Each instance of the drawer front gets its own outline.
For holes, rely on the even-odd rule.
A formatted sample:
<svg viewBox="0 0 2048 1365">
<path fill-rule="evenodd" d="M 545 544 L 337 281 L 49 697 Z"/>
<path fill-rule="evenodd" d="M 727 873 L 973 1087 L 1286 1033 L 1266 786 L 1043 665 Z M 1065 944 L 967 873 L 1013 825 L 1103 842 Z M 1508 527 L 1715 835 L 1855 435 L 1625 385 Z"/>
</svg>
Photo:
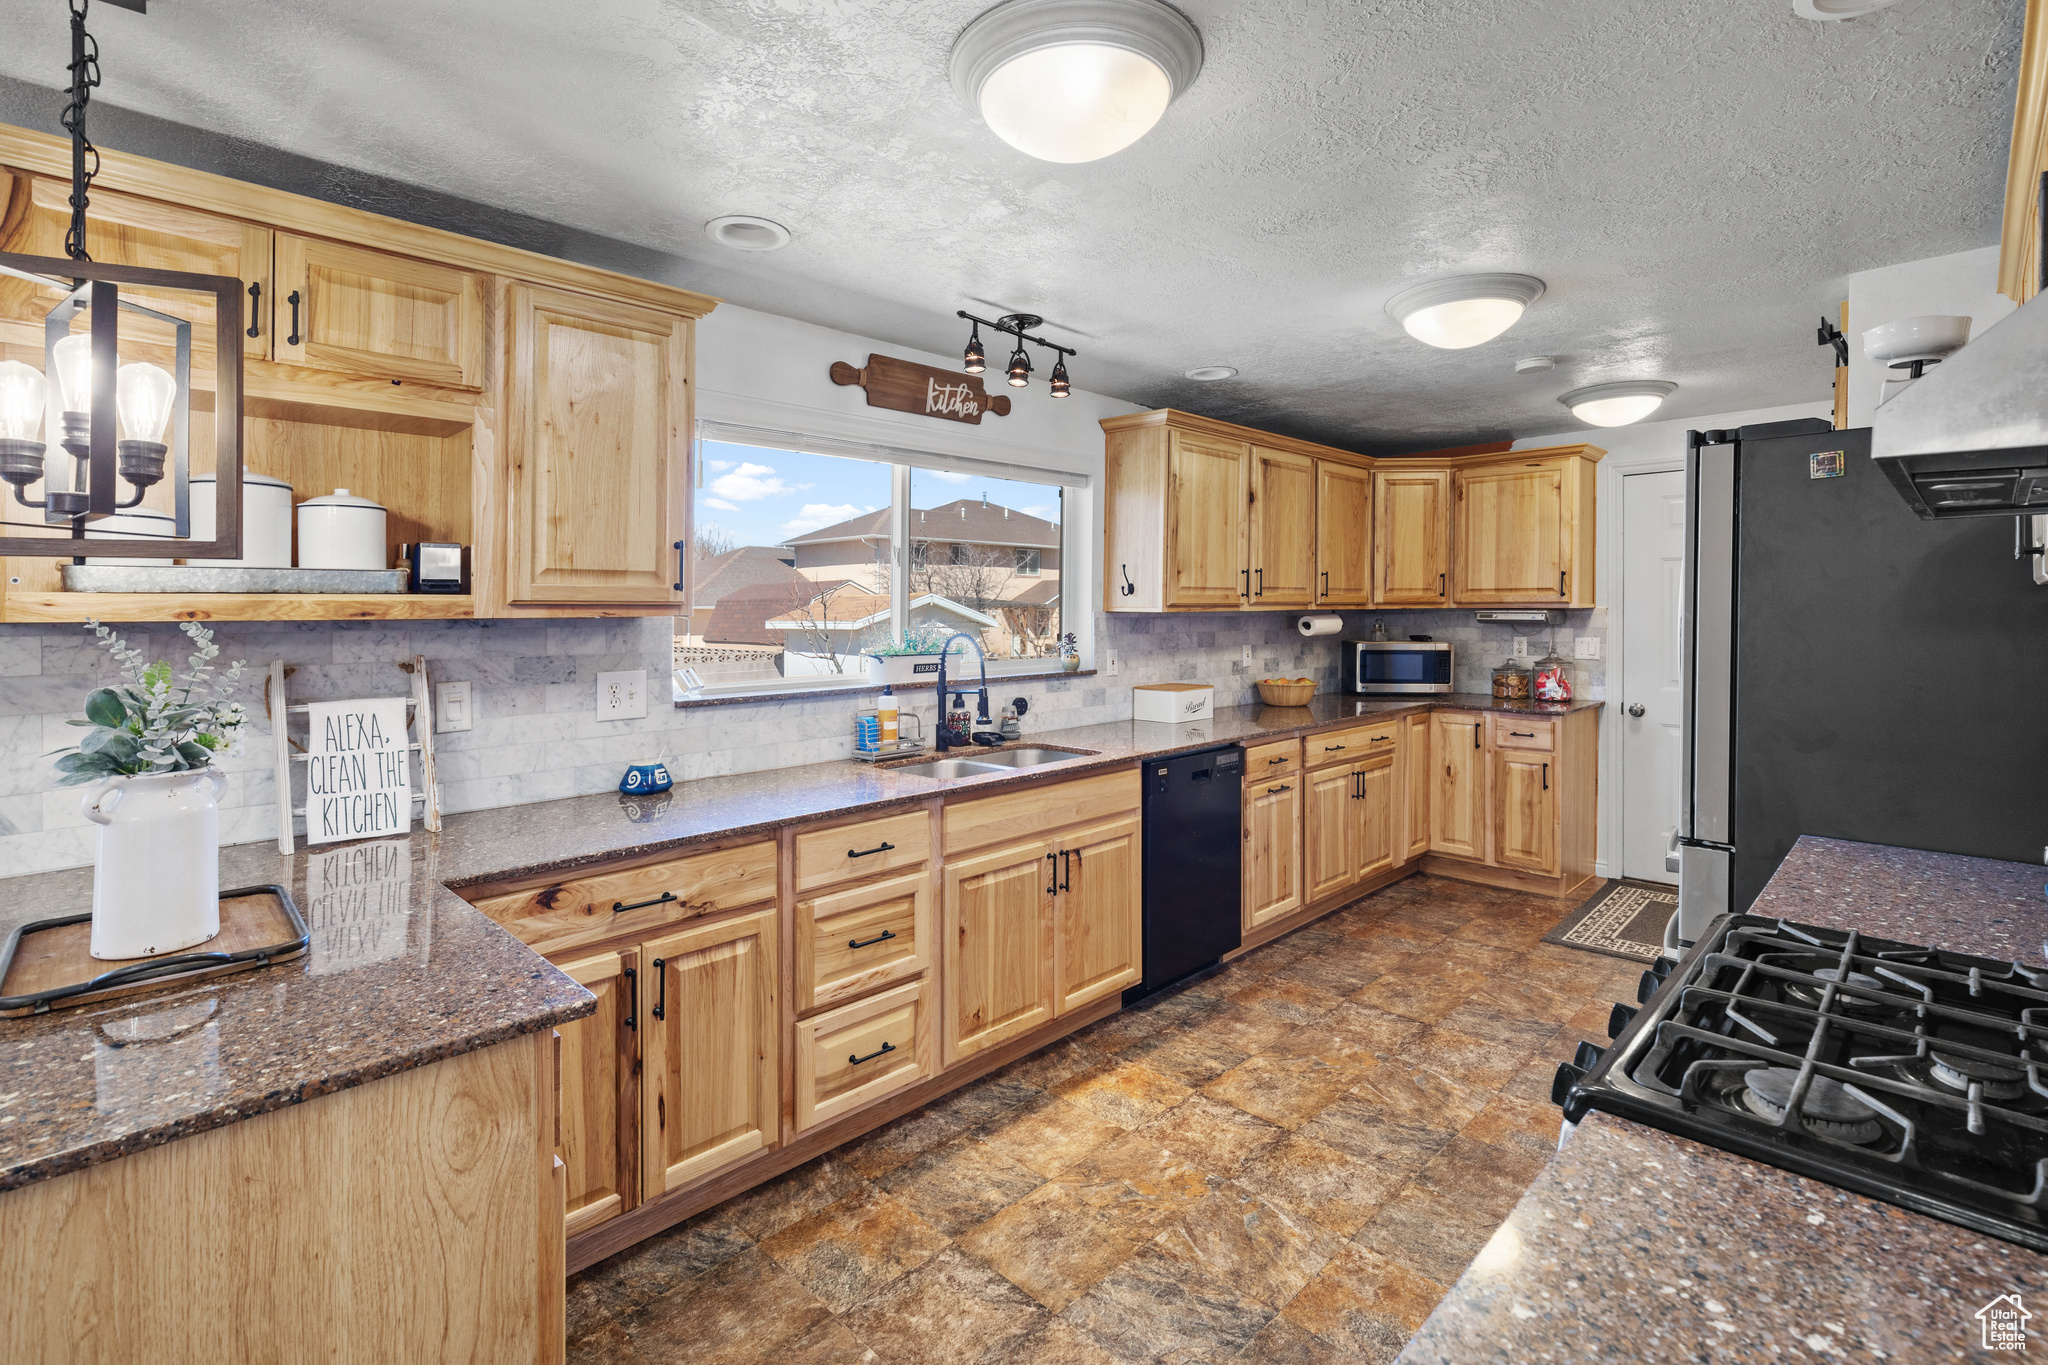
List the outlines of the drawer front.
<svg viewBox="0 0 2048 1365">
<path fill-rule="evenodd" d="M 1303 742 L 1299 739 L 1289 739 L 1283 741 L 1247 747 L 1245 753 L 1244 782 L 1248 793 L 1256 783 L 1296 773 L 1302 770 Z"/>
<path fill-rule="evenodd" d="M 1489 718 L 1492 744 L 1498 749 L 1555 753 L 1555 720 L 1517 716 L 1493 715 Z"/>
<path fill-rule="evenodd" d="M 1306 756 L 1306 767 L 1313 769 L 1336 763 L 1349 763 L 1397 750 L 1399 721 L 1388 721 L 1310 735 L 1303 740 Z"/>
<path fill-rule="evenodd" d="M 796 879 L 799 892 L 923 864 L 930 855 L 930 816 L 921 809 L 896 816 L 800 833 L 796 839 Z"/>
<path fill-rule="evenodd" d="M 881 986 L 921 974 L 930 966 L 933 891 L 929 874 L 923 870 L 884 881 L 798 901 L 795 909 L 797 1013 L 849 1000 Z"/>
<path fill-rule="evenodd" d="M 776 890 L 776 845 L 773 839 L 675 860 L 567 879 L 534 889 L 477 899 L 472 903 L 538 952 L 558 952 L 617 936 L 655 930 L 666 924 L 773 901 Z"/>
<path fill-rule="evenodd" d="M 1030 835 L 1137 811 L 1141 805 L 1140 777 L 1135 766 L 1122 771 L 1061 782 L 1035 783 L 1001 795 L 947 802 L 943 815 L 944 842 L 948 859 L 968 850 L 1020 840 Z"/>
<path fill-rule="evenodd" d="M 795 1127 L 799 1131 L 817 1126 L 928 1077 L 931 1073 L 928 1019 L 929 983 L 916 982 L 796 1024 Z"/>
</svg>

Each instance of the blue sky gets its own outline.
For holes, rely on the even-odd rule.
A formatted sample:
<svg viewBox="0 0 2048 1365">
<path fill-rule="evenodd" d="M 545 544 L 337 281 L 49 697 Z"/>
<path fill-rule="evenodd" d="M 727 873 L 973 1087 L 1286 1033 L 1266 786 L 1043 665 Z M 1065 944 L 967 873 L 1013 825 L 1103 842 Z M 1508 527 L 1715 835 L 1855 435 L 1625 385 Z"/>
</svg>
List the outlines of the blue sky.
<svg viewBox="0 0 2048 1365">
<path fill-rule="evenodd" d="M 890 498 L 890 467 L 880 463 L 709 441 L 702 443 L 702 488 L 695 491 L 697 526 L 710 523 L 731 534 L 736 544 L 770 545 L 888 505 Z M 966 497 L 981 497 L 1054 523 L 1060 519 L 1055 486 L 1013 482 L 981 476 L 919 469 L 913 472 L 912 507 L 929 509 Z"/>
</svg>

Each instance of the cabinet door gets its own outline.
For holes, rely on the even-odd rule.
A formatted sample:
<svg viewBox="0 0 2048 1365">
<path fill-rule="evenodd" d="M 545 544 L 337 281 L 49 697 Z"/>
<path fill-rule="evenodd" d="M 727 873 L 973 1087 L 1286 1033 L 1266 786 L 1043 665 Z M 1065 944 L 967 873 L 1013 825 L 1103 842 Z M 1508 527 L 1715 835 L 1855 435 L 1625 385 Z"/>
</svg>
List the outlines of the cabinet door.
<svg viewBox="0 0 2048 1365">
<path fill-rule="evenodd" d="M 1557 467 L 1459 470 L 1455 478 L 1453 599 L 1457 604 L 1541 603 L 1567 600 L 1567 546 L 1564 524 L 1564 472 Z"/>
<path fill-rule="evenodd" d="M 276 289 L 272 297 L 273 353 L 278 362 L 361 376 L 414 381 L 449 388 L 481 389 L 484 378 L 484 309 L 481 277 L 469 271 L 280 232 L 276 238 Z"/>
<path fill-rule="evenodd" d="M 1048 1022 L 1054 1013 L 1053 958 L 1054 954 L 1053 881 L 1058 866 L 1048 842 L 1035 840 L 947 863 L 944 872 L 942 916 L 945 1057 L 947 1064 Z"/>
<path fill-rule="evenodd" d="M 1485 753 L 1481 745 L 1485 719 L 1474 713 L 1432 713 L 1431 751 L 1434 770 L 1430 797 L 1431 817 L 1430 851 L 1475 860 L 1486 859 Z"/>
<path fill-rule="evenodd" d="M 681 605 L 676 542 L 687 539 L 685 500 L 691 408 L 688 383 L 691 322 L 678 316 L 523 284 L 508 290 L 511 333 L 505 428 L 510 486 L 508 592 L 514 604 Z"/>
<path fill-rule="evenodd" d="M 1253 607 L 1294 608 L 1311 606 L 1315 599 L 1315 462 L 1310 457 L 1253 446 L 1251 456 L 1251 488 L 1249 508 L 1249 536 Z"/>
<path fill-rule="evenodd" d="M 1397 793 L 1395 760 L 1392 754 L 1375 761 L 1361 764 L 1356 767 L 1357 795 L 1354 819 L 1357 832 L 1354 869 L 1355 877 L 1361 880 L 1391 868 L 1395 862 L 1395 833 L 1399 819 L 1401 802 Z"/>
<path fill-rule="evenodd" d="M 779 1129 L 780 1030 L 776 994 L 776 913 L 768 910 L 655 939 L 642 946 L 640 984 L 645 1056 L 643 1120 L 643 1186 L 649 1197 L 692 1182 L 776 1143 Z"/>
<path fill-rule="evenodd" d="M 1373 599 L 1376 605 L 1443 605 L 1448 599 L 1449 549 L 1448 500 L 1450 479 L 1448 471 L 1375 471 L 1373 477 Z"/>
<path fill-rule="evenodd" d="M 1300 774 L 1287 774 L 1275 781 L 1256 783 L 1247 788 L 1243 814 L 1243 927 L 1246 931 L 1300 909 L 1304 904 L 1302 879 L 1303 789 Z"/>
<path fill-rule="evenodd" d="M 1372 475 L 1368 471 L 1342 464 L 1317 460 L 1315 538 L 1317 603 L 1326 605 L 1368 606 L 1371 601 L 1371 537 Z"/>
<path fill-rule="evenodd" d="M 1493 815 L 1494 859 L 1499 865 L 1554 876 L 1558 871 L 1557 821 L 1559 808 L 1554 780 L 1555 762 L 1548 753 L 1497 750 L 1493 758 Z"/>
<path fill-rule="evenodd" d="M 567 1235 L 574 1235 L 637 1206 L 640 1177 L 637 1157 L 639 1133 L 636 994 L 637 958 L 613 951 L 559 964 L 562 971 L 597 997 L 596 1014 L 561 1025 L 560 1153 L 565 1166 Z"/>
<path fill-rule="evenodd" d="M 1055 962 L 1056 1014 L 1067 1013 L 1138 982 L 1142 976 L 1142 902 L 1140 824 L 1135 817 L 1075 830 L 1054 840 L 1061 875 L 1055 899 L 1056 921 Z"/>
<path fill-rule="evenodd" d="M 1309 903 L 1317 902 L 1355 881 L 1357 826 L 1357 781 L 1354 765 L 1345 764 L 1312 771 L 1305 776 L 1306 796 L 1304 815 L 1304 896 Z"/>
<path fill-rule="evenodd" d="M 1166 607 L 1242 607 L 1249 589 L 1246 536 L 1246 512 L 1250 447 L 1244 443 L 1176 430 L 1169 434 Z"/>
<path fill-rule="evenodd" d="M 1401 753 L 1406 770 L 1405 818 L 1401 834 L 1402 847 L 1401 860 L 1407 862 L 1420 857 L 1429 850 L 1432 776 L 1434 772 L 1431 751 L 1430 716 L 1426 713 L 1406 718 Z"/>
</svg>

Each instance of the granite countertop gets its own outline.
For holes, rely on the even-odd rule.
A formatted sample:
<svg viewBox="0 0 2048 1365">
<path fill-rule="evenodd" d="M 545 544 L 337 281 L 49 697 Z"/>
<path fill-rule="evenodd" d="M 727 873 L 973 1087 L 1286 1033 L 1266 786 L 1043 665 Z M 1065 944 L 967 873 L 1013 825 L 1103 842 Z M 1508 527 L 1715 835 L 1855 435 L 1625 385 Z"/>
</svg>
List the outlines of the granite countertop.
<svg viewBox="0 0 2048 1365">
<path fill-rule="evenodd" d="M 1981 1332 L 1974 1314 L 2001 1294 L 2048 1296 L 2048 1256 L 1596 1110 L 1586 1118 L 1399 1357 L 1406 1365 L 1594 1359 L 1662 1362 L 1979 1357 Z M 1750 912 L 1986 956 L 2036 961 L 2048 929 L 2042 867 L 1809 837 L 1799 840 Z"/>
</svg>

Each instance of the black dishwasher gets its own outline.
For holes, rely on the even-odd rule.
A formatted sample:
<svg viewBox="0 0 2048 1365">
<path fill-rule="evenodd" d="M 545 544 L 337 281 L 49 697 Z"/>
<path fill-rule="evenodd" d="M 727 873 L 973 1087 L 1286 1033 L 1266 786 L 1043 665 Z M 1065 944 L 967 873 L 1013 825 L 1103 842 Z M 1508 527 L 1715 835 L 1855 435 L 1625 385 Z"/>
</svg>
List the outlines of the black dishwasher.
<svg viewBox="0 0 2048 1365">
<path fill-rule="evenodd" d="M 1242 749 L 1232 745 L 1144 762 L 1143 848 L 1143 979 L 1126 998 L 1149 994 L 1211 964 L 1240 945 Z"/>
</svg>

